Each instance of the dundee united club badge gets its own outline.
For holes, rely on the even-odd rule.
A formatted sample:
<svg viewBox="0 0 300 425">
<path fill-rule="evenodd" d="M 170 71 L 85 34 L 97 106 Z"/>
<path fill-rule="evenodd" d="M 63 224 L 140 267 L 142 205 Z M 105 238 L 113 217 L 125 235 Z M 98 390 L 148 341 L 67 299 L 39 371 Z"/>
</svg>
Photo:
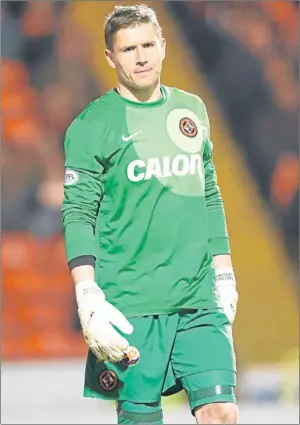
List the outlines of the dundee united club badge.
<svg viewBox="0 0 300 425">
<path fill-rule="evenodd" d="M 110 370 L 103 370 L 99 375 L 98 380 L 100 385 L 103 390 L 108 391 L 112 391 L 118 386 L 119 380 L 119 379 L 117 375 L 114 371 Z"/>
<path fill-rule="evenodd" d="M 193 137 L 197 136 L 198 132 L 196 124 L 193 121 L 193 120 L 187 117 L 181 119 L 179 124 L 180 130 L 185 136 L 189 137 Z"/>
</svg>

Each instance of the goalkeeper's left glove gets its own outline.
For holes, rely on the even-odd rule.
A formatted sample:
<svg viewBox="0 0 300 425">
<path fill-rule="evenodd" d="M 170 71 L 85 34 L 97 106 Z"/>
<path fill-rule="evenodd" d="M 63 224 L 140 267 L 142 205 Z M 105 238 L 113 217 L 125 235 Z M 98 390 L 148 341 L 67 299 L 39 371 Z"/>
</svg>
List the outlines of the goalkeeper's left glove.
<svg viewBox="0 0 300 425">
<path fill-rule="evenodd" d="M 234 272 L 230 266 L 225 268 L 217 268 L 215 271 L 215 279 L 216 289 L 219 299 L 220 304 L 223 310 L 231 324 L 232 324 L 235 318 L 237 307 L 238 297 L 238 293 L 236 289 L 236 284 Z"/>
<path fill-rule="evenodd" d="M 75 287 L 76 297 L 78 305 L 78 312 L 83 332 L 84 337 L 90 349 L 99 360 L 105 360 L 117 362 L 123 359 L 129 347 L 128 341 L 118 332 L 117 327 L 122 333 L 131 334 L 133 330 L 132 326 L 123 314 L 115 307 L 106 300 L 104 293 L 94 280 L 86 280 L 77 283 Z"/>
</svg>

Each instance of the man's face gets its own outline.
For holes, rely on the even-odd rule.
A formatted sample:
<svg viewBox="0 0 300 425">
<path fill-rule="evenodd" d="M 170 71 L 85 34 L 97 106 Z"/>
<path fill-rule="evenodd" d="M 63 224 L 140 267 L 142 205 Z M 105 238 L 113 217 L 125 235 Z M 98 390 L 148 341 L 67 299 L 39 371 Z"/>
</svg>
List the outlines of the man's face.
<svg viewBox="0 0 300 425">
<path fill-rule="evenodd" d="M 148 23 L 119 30 L 114 37 L 112 51 L 106 50 L 106 56 L 109 63 L 116 70 L 119 82 L 125 86 L 134 89 L 144 89 L 155 85 L 159 78 L 162 68 L 162 62 L 165 56 L 165 40 L 159 37 L 152 23 Z"/>
</svg>

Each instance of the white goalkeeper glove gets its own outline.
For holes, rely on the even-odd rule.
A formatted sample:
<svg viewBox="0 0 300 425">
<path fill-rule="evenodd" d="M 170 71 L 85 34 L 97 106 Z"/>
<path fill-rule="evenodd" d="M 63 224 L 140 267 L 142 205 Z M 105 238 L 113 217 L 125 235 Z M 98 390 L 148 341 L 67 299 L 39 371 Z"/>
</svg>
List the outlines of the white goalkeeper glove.
<svg viewBox="0 0 300 425">
<path fill-rule="evenodd" d="M 78 307 L 78 312 L 85 340 L 90 349 L 99 360 L 106 360 L 116 362 L 123 359 L 124 353 L 129 346 L 128 341 L 112 326 L 116 326 L 122 333 L 131 334 L 133 330 L 132 326 L 121 312 L 106 300 L 103 292 L 97 284 L 91 280 L 86 280 L 75 284 L 75 290 Z"/>
<path fill-rule="evenodd" d="M 215 270 L 215 276 L 216 288 L 220 303 L 223 310 L 231 324 L 232 324 L 235 318 L 237 307 L 238 297 L 238 293 L 236 289 L 236 284 L 234 272 L 230 266 L 225 268 L 219 268 Z"/>
</svg>

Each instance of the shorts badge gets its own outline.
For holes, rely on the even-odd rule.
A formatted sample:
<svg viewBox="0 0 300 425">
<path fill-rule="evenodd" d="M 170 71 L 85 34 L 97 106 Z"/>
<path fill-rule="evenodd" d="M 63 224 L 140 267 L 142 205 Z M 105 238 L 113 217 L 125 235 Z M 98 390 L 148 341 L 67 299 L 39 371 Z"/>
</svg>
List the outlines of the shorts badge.
<svg viewBox="0 0 300 425">
<path fill-rule="evenodd" d="M 118 386 L 119 380 L 118 376 L 117 375 L 114 371 L 105 369 L 99 375 L 98 380 L 101 387 L 104 391 L 112 391 Z"/>
</svg>

